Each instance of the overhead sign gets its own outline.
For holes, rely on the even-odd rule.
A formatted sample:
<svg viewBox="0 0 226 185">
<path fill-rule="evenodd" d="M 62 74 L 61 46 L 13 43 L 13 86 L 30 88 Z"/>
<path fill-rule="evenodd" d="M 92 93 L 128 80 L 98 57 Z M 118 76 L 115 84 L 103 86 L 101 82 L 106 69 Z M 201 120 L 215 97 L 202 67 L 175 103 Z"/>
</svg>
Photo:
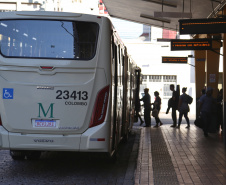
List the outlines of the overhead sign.
<svg viewBox="0 0 226 185">
<path fill-rule="evenodd" d="M 189 39 L 191 40 L 185 39 L 173 39 L 175 40 L 171 40 L 171 51 L 184 50 L 208 50 L 212 49 L 212 40 L 210 39 Z"/>
<path fill-rule="evenodd" d="M 171 63 L 186 64 L 187 62 L 187 57 L 164 57 L 166 56 L 162 57 L 162 63 Z"/>
<path fill-rule="evenodd" d="M 180 34 L 211 34 L 222 33 L 226 33 L 226 18 L 211 18 L 209 19 L 183 19 L 179 20 L 179 30 Z"/>
</svg>

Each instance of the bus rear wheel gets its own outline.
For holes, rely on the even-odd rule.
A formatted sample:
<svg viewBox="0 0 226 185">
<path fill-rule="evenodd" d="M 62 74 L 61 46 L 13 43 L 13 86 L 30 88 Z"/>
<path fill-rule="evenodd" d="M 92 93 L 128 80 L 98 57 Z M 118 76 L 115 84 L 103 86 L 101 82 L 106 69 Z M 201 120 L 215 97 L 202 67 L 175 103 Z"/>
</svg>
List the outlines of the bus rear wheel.
<svg viewBox="0 0 226 185">
<path fill-rule="evenodd" d="M 11 156 L 13 160 L 23 160 L 25 157 L 25 152 L 24 151 L 10 150 L 10 156 Z"/>
<path fill-rule="evenodd" d="M 38 160 L 39 159 L 41 155 L 41 151 L 29 151 L 26 155 L 27 159 L 30 160 Z"/>
</svg>

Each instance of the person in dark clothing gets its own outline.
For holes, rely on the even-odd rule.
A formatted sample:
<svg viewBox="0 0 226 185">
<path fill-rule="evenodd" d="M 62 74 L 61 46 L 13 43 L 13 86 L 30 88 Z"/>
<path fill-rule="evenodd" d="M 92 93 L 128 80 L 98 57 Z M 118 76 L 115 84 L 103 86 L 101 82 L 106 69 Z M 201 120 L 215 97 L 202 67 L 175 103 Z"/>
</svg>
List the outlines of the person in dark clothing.
<svg viewBox="0 0 226 185">
<path fill-rule="evenodd" d="M 208 137 L 208 130 L 211 118 L 212 107 L 214 102 L 214 100 L 212 96 L 213 92 L 213 88 L 212 87 L 208 87 L 206 93 L 206 95 L 201 97 L 200 100 L 199 108 L 199 112 L 200 112 L 203 123 L 203 128 L 204 136 L 207 137 Z"/>
<path fill-rule="evenodd" d="M 139 100 L 144 102 L 144 113 L 145 127 L 150 127 L 151 125 L 151 119 L 150 115 L 151 109 L 151 105 L 150 101 L 151 103 L 151 98 L 149 94 L 149 89 L 147 88 L 145 88 L 144 91 L 145 94 L 142 99 Z"/>
<path fill-rule="evenodd" d="M 203 126 L 203 120 L 202 122 L 203 118 L 202 120 L 201 115 L 199 111 L 200 99 L 202 99 L 203 96 L 206 96 L 206 88 L 203 88 L 201 91 L 201 96 L 196 103 L 197 109 L 197 117 L 195 121 L 194 122 L 194 123 L 197 127 L 202 128 Z"/>
<path fill-rule="evenodd" d="M 136 103 L 137 103 L 136 106 L 136 115 L 140 120 L 140 127 L 144 122 L 141 117 L 140 113 L 141 109 L 141 107 L 139 99 L 138 100 Z"/>
<path fill-rule="evenodd" d="M 202 89 L 201 94 L 201 96 L 206 94 L 206 89 L 204 89 L 206 88 Z"/>
<path fill-rule="evenodd" d="M 172 115 L 173 125 L 170 126 L 172 127 L 176 127 L 177 125 L 177 118 L 176 111 L 178 108 L 178 103 L 179 99 L 177 91 L 175 91 L 175 87 L 174 84 L 172 84 L 170 85 L 170 89 L 173 93 L 172 94 L 171 104 L 172 110 Z"/>
<path fill-rule="evenodd" d="M 156 125 L 154 126 L 155 128 L 160 127 L 158 125 L 160 122 L 160 126 L 163 125 L 163 124 L 159 118 L 159 114 L 161 107 L 161 98 L 159 96 L 159 92 L 157 91 L 154 92 L 155 99 L 154 103 L 151 105 L 154 105 L 153 109 L 155 110 L 156 108 L 158 112 L 156 116 L 155 117 Z"/>
<path fill-rule="evenodd" d="M 187 127 L 185 128 L 190 128 L 190 124 L 188 116 L 189 109 L 188 102 L 188 95 L 186 93 L 187 88 L 183 87 L 185 88 L 182 88 L 182 93 L 183 93 L 179 98 L 178 111 L 179 109 L 179 122 L 177 128 L 181 128 L 180 127 L 182 120 L 183 114 L 185 118 L 187 123 Z"/>
</svg>

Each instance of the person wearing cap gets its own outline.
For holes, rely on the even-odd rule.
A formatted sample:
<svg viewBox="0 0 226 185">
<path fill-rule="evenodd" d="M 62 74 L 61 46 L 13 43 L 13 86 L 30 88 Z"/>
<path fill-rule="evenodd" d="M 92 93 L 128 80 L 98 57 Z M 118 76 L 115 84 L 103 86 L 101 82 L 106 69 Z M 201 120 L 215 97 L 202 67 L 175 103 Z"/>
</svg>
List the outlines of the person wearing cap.
<svg viewBox="0 0 226 185">
<path fill-rule="evenodd" d="M 214 101 L 213 96 L 212 98 L 213 89 L 212 87 L 208 87 L 206 91 L 206 95 L 205 95 L 200 98 L 199 111 L 200 112 L 203 124 L 203 128 L 204 136 L 207 137 L 208 137 L 208 131 L 209 125 L 211 118 L 211 114 L 212 108 Z"/>
<path fill-rule="evenodd" d="M 144 91 L 145 94 L 142 99 L 139 100 L 144 102 L 144 113 L 145 127 L 150 127 L 151 125 L 151 119 L 150 115 L 151 109 L 151 98 L 149 94 L 149 89 L 147 88 L 145 88 Z"/>
</svg>

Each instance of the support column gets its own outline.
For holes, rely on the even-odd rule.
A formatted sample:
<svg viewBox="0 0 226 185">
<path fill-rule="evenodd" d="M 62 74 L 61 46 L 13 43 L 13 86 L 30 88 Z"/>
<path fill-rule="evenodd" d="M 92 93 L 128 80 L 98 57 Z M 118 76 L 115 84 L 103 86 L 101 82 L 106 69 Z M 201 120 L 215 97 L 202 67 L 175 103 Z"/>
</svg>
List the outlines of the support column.
<svg viewBox="0 0 226 185">
<path fill-rule="evenodd" d="M 199 106 L 198 99 L 200 98 L 202 89 L 205 87 L 205 82 L 206 84 L 205 77 L 205 70 L 206 54 L 206 50 L 196 50 L 194 51 L 195 55 L 195 78 L 196 94 L 196 119 L 198 118 L 199 114 L 198 109 L 199 111 Z"/>
<path fill-rule="evenodd" d="M 201 91 L 204 87 L 206 82 L 205 81 L 205 68 L 206 54 L 206 50 L 195 50 L 195 77 L 196 93 L 196 98 L 200 98 L 201 94 Z"/>
<path fill-rule="evenodd" d="M 212 46 L 213 50 L 207 50 L 206 53 L 207 65 L 206 68 L 206 81 L 207 87 L 211 86 L 214 90 L 213 91 L 213 97 L 216 98 L 217 98 L 218 92 L 218 87 L 219 69 L 219 61 L 220 51 L 221 43 L 222 42 L 213 40 L 212 42 Z"/>
</svg>

